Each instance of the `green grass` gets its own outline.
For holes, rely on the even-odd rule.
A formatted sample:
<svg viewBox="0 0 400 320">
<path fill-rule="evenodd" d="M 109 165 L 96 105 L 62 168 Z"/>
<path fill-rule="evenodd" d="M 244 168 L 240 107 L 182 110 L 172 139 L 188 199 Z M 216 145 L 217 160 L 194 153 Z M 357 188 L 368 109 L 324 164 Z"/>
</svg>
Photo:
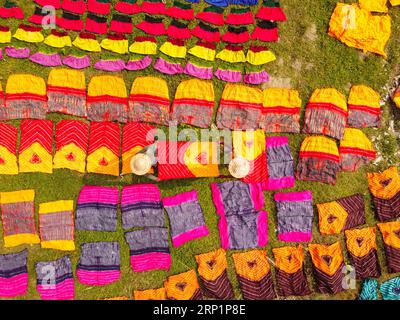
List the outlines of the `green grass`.
<svg viewBox="0 0 400 320">
<path fill-rule="evenodd" d="M 280 0 L 289 20 L 279 25 L 280 33 L 280 42 L 268 45 L 279 59 L 266 67 L 271 76 L 273 83 L 285 82 L 300 90 L 304 106 L 313 90 L 320 87 L 335 87 L 347 96 L 351 84 L 368 84 L 383 95 L 387 94 L 383 88 L 391 83 L 400 70 L 400 55 L 399 48 L 400 40 L 397 36 L 400 26 L 400 8 L 391 8 L 389 13 L 393 20 L 393 33 L 387 48 L 388 56 L 387 60 L 372 54 L 362 55 L 357 49 L 349 48 L 327 35 L 329 20 L 337 0 L 314 1 L 310 0 Z M 163 182 L 158 184 L 164 197 L 193 189 L 197 189 L 211 236 L 190 242 L 179 248 L 172 248 L 173 263 L 170 272 L 156 271 L 137 274 L 131 271 L 129 260 L 129 248 L 125 242 L 120 220 L 117 233 L 91 232 L 76 232 L 76 240 L 77 250 L 69 254 L 75 267 L 78 261 L 80 244 L 93 241 L 119 241 L 121 248 L 121 281 L 104 287 L 90 287 L 81 285 L 76 280 L 76 299 L 95 299 L 126 295 L 132 297 L 132 290 L 141 290 L 161 287 L 168 276 L 196 268 L 194 255 L 215 249 L 220 246 L 219 234 L 217 228 L 218 219 L 211 198 L 211 192 L 209 186 L 211 179 L 199 179 Z M 393 131 L 386 134 L 390 119 L 395 121 L 394 130 L 400 130 L 400 113 L 389 101 L 383 106 L 384 116 L 382 128 L 365 130 L 369 136 L 377 139 L 377 148 L 383 159 L 377 164 L 364 168 L 356 173 L 339 173 L 336 186 L 330 186 L 319 183 L 297 182 L 294 190 L 312 190 L 315 204 L 360 192 L 365 195 L 367 201 L 366 212 L 368 225 L 372 226 L 376 224 L 365 173 L 385 168 L 390 165 L 399 165 L 399 139 Z M 37 211 L 39 203 L 64 199 L 76 199 L 80 190 L 83 185 L 93 185 L 120 186 L 147 181 L 129 176 L 118 178 L 89 174 L 83 175 L 64 170 L 56 170 L 52 175 L 42 174 L 21 174 L 15 177 L 0 176 L 0 191 L 11 191 L 23 189 L 35 189 L 36 193 L 35 205 Z M 34 266 L 37 261 L 54 260 L 66 254 L 62 252 L 42 249 L 37 245 L 29 246 L 29 266 L 30 282 L 28 294 L 23 299 L 40 299 L 35 287 L 36 278 Z M 8 75 L 14 73 L 28 72 L 47 78 L 50 70 L 25 60 L 17 60 L 5 57 L 1 64 L 0 75 L 4 87 Z M 265 192 L 266 209 L 269 213 L 269 243 L 266 249 L 270 258 L 272 256 L 271 248 L 286 245 L 276 239 L 276 220 L 275 207 L 271 192 Z M 165 76 L 149 68 L 145 71 L 120 73 L 129 88 L 136 77 L 143 74 L 157 76 L 167 79 L 172 98 L 177 86 L 186 76 Z M 330 243 L 340 240 L 345 249 L 343 236 L 323 236 L 319 233 L 317 223 L 317 214 L 315 209 L 313 243 Z M 357 283 L 357 289 L 331 296 L 315 293 L 303 299 L 356 299 L 360 283 Z M 289 135 L 290 147 L 297 163 L 298 150 L 305 135 Z M 387 274 L 381 236 L 378 234 L 379 258 L 383 271 L 381 282 L 394 276 Z M 233 251 L 228 251 L 229 277 L 235 288 L 236 297 L 240 300 L 241 296 L 235 276 L 231 255 Z M 34 5 L 29 1 L 17 1 L 25 10 L 28 18 L 33 11 Z M 214 80 L 217 102 L 221 95 L 224 83 L 218 80 Z M 307 254 L 306 272 L 314 290 L 310 259 Z M 0 253 L 18 252 L 24 248 L 5 249 L 0 239 Z M 88 79 L 103 72 L 89 69 L 84 71 Z M 13 32 L 18 27 L 19 21 L 10 20 L 1 24 L 11 24 Z M 70 117 L 50 114 L 49 119 L 56 121 Z M 166 37 L 160 37 L 159 44 L 164 41 Z M 101 54 L 93 54 L 93 58 L 99 58 Z M 196 6 L 196 11 L 206 5 Z M 35 51 L 36 45 L 28 45 Z M 135 19 L 135 23 L 140 20 L 140 16 Z M 188 45 L 195 43 L 193 38 Z M 224 46 L 219 43 L 218 50 Z M 19 120 L 11 122 L 18 125 Z"/>
</svg>

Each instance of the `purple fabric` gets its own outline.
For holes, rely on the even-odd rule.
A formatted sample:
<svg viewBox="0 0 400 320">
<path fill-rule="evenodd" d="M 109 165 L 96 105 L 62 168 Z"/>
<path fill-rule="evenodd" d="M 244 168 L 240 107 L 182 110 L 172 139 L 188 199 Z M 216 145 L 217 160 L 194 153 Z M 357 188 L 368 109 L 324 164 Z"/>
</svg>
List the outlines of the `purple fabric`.
<svg viewBox="0 0 400 320">
<path fill-rule="evenodd" d="M 168 62 L 161 58 L 159 58 L 156 63 L 155 62 L 154 69 L 155 69 L 162 73 L 170 75 L 181 74 L 184 72 L 183 67 L 178 63 L 172 63 Z"/>
<path fill-rule="evenodd" d="M 62 61 L 60 56 L 58 53 L 52 54 L 47 54 L 39 52 L 32 54 L 32 56 L 28 59 L 31 60 L 31 61 L 44 66 L 53 67 L 60 66 L 62 65 Z"/>
<path fill-rule="evenodd" d="M 142 70 L 150 66 L 152 62 L 152 58 L 149 56 L 147 56 L 143 58 L 135 61 L 131 60 L 126 64 L 125 69 L 131 71 Z"/>
<path fill-rule="evenodd" d="M 25 58 L 29 58 L 30 54 L 30 49 L 28 48 L 18 48 L 11 46 L 7 46 L 5 49 L 6 55 L 13 58 L 23 59 Z"/>
<path fill-rule="evenodd" d="M 213 68 L 211 67 L 200 67 L 195 65 L 190 62 L 189 61 L 186 65 L 184 72 L 185 74 L 201 79 L 212 79 L 213 77 Z"/>
<path fill-rule="evenodd" d="M 253 72 L 247 73 L 244 77 L 244 82 L 248 84 L 253 84 L 255 85 L 263 83 L 269 81 L 270 78 L 269 77 L 268 73 L 264 70 L 260 72 Z"/>
<path fill-rule="evenodd" d="M 76 69 L 83 69 L 89 67 L 90 67 L 91 63 L 90 62 L 90 58 L 89 56 L 79 57 L 73 56 L 72 55 L 65 57 L 62 62 L 64 63 L 63 64 L 71 68 Z"/>
<path fill-rule="evenodd" d="M 0 60 L 3 60 L 3 50 L 4 49 L 0 48 Z"/>
<path fill-rule="evenodd" d="M 95 63 L 94 68 L 100 70 L 114 72 L 118 72 L 124 70 L 126 66 L 124 61 L 121 59 L 117 59 L 119 60 L 100 60 Z"/>
<path fill-rule="evenodd" d="M 234 83 L 241 82 L 242 80 L 242 73 L 239 71 L 229 70 L 217 69 L 215 73 L 215 76 L 219 79 L 223 81 Z"/>
</svg>

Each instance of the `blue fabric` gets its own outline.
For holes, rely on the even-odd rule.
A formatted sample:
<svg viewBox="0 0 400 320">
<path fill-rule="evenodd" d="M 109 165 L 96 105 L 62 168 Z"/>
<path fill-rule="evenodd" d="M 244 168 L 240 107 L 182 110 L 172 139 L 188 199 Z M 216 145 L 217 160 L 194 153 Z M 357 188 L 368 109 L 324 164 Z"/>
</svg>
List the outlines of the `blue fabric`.
<svg viewBox="0 0 400 320">
<path fill-rule="evenodd" d="M 209 4 L 221 7 L 227 7 L 229 5 L 229 1 L 233 1 L 231 0 L 205 0 L 205 2 L 209 3 Z"/>
<path fill-rule="evenodd" d="M 382 295 L 382 299 L 385 300 L 400 300 L 400 277 L 396 277 L 385 282 L 381 284 L 380 290 Z"/>
<path fill-rule="evenodd" d="M 363 282 L 361 291 L 358 299 L 361 300 L 377 300 L 379 299 L 378 294 L 378 281 L 375 279 L 367 279 Z"/>
<path fill-rule="evenodd" d="M 229 5 L 235 5 L 250 6 L 254 6 L 258 4 L 258 0 L 227 0 L 229 3 Z"/>
<path fill-rule="evenodd" d="M 198 3 L 201 1 L 199 0 L 185 0 L 187 2 L 194 3 Z"/>
</svg>

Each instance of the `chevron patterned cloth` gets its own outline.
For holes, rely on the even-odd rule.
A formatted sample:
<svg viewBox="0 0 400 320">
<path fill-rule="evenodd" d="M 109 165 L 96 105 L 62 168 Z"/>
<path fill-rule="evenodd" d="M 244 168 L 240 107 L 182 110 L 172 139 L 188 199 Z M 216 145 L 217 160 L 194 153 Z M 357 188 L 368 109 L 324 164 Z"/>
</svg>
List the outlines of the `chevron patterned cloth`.
<svg viewBox="0 0 400 320">
<path fill-rule="evenodd" d="M 203 295 L 197 279 L 197 276 L 195 270 L 189 270 L 189 271 L 179 274 L 168 277 L 164 283 L 164 287 L 166 291 L 167 297 L 170 300 L 203 300 Z"/>
<path fill-rule="evenodd" d="M 27 264 L 28 250 L 26 249 L 18 253 L 6 254 L 0 255 L 0 297 L 5 298 L 9 298 L 26 295 L 28 288 L 28 271 Z"/>
<path fill-rule="evenodd" d="M 21 135 L 19 150 L 19 173 L 33 172 L 52 173 L 53 171 L 52 145 L 53 141 L 53 122 L 49 120 L 23 120 L 20 125 Z"/>
<path fill-rule="evenodd" d="M 349 95 L 348 102 L 348 109 L 349 113 L 347 122 L 350 127 L 360 128 L 371 127 L 379 127 L 381 120 L 381 114 L 380 97 L 379 93 L 375 91 L 371 88 L 363 85 L 356 85 L 351 88 Z"/>
<path fill-rule="evenodd" d="M 381 284 L 380 289 L 382 295 L 382 299 L 385 300 L 400 300 L 400 277 L 395 277 Z"/>
<path fill-rule="evenodd" d="M 400 221 L 394 221 L 392 222 L 379 223 L 378 226 L 382 234 L 386 255 L 386 259 L 387 269 L 389 273 L 396 273 L 400 272 Z"/>
<path fill-rule="evenodd" d="M 17 175 L 18 173 L 17 154 L 16 156 L 17 150 L 18 129 L 14 126 L 3 123 L 0 123 L 0 174 L 5 175 Z"/>
<path fill-rule="evenodd" d="M 61 120 L 56 126 L 55 141 L 56 139 L 56 152 L 53 161 L 53 169 L 67 169 L 83 173 L 85 173 L 87 149 L 88 149 L 89 131 L 89 125 L 85 122 L 74 120 Z"/>
<path fill-rule="evenodd" d="M 153 300 L 159 300 L 157 301 L 165 300 L 167 299 L 166 295 L 166 291 L 164 287 L 157 289 L 151 289 L 145 290 L 139 291 L 141 290 L 135 290 L 133 295 L 135 300 L 146 300 L 144 301 Z"/>
<path fill-rule="evenodd" d="M 379 284 L 377 279 L 365 279 L 362 284 L 362 287 L 358 300 L 379 300 L 378 291 Z"/>
</svg>

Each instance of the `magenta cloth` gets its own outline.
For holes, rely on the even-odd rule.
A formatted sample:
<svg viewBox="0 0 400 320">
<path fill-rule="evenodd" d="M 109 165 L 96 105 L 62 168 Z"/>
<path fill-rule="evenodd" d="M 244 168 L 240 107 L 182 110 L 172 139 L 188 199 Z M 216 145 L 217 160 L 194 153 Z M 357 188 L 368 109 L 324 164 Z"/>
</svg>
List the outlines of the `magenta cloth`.
<svg viewBox="0 0 400 320">
<path fill-rule="evenodd" d="M 55 285 L 53 290 L 51 286 L 37 285 L 37 290 L 40 295 L 42 300 L 73 300 L 74 298 L 74 279 L 67 279 Z"/>
<path fill-rule="evenodd" d="M 28 48 L 18 48 L 11 46 L 7 46 L 6 48 L 5 46 L 5 51 L 6 55 L 13 58 L 22 59 L 29 58 L 30 54 L 30 49 Z"/>
<path fill-rule="evenodd" d="M 140 255 L 132 256 L 130 257 L 131 265 L 133 272 L 142 272 L 156 270 L 169 270 L 172 263 L 172 259 L 170 253 L 153 252 L 151 253 L 147 253 Z"/>
<path fill-rule="evenodd" d="M 4 278 L 0 277 L 0 297 L 4 297 L 7 298 L 25 295 L 27 291 L 28 287 L 28 275 L 29 274 L 25 273 L 24 274 L 20 274 L 10 278 Z"/>
<path fill-rule="evenodd" d="M 88 186 L 84 186 L 81 190 L 78 199 L 77 204 L 90 203 L 95 203 L 110 204 L 117 205 L 119 202 L 119 192 L 117 187 L 106 187 Z"/>
<path fill-rule="evenodd" d="M 184 72 L 186 74 L 197 78 L 202 79 L 208 80 L 213 78 L 213 68 L 211 67 L 200 67 L 195 65 L 190 62 L 188 62 L 185 67 Z"/>
<path fill-rule="evenodd" d="M 307 201 L 312 201 L 312 192 L 310 191 L 302 191 L 300 192 L 280 193 L 276 193 L 274 196 L 275 201 L 292 201 L 296 202 Z"/>
<path fill-rule="evenodd" d="M 100 70 L 112 72 L 119 72 L 123 70 L 125 70 L 126 66 L 124 60 L 120 59 L 116 59 L 118 60 L 101 60 L 97 61 L 94 65 L 94 68 Z"/>
<path fill-rule="evenodd" d="M 154 66 L 154 69 L 157 70 L 162 73 L 170 75 L 181 74 L 184 72 L 183 68 L 180 63 L 171 63 L 165 60 L 160 57 L 157 61 Z"/>
<path fill-rule="evenodd" d="M 244 82 L 248 84 L 253 84 L 255 85 L 264 83 L 269 81 L 270 78 L 269 77 L 268 73 L 264 70 L 260 72 L 254 72 L 246 73 L 244 77 Z"/>
<path fill-rule="evenodd" d="M 3 60 L 3 50 L 4 49 L 0 48 L 0 60 Z"/>
<path fill-rule="evenodd" d="M 61 66 L 62 65 L 62 61 L 60 56 L 58 53 L 50 54 L 43 53 L 39 52 L 32 54 L 29 60 L 40 65 L 51 67 Z"/>
<path fill-rule="evenodd" d="M 115 270 L 105 271 L 90 271 L 79 269 L 76 272 L 77 277 L 80 283 L 87 285 L 100 286 L 102 286 L 110 284 L 119 280 L 120 278 L 120 271 Z"/>
<path fill-rule="evenodd" d="M 80 57 L 76 57 L 76 56 L 71 55 L 66 57 L 62 60 L 63 64 L 71 68 L 76 69 L 82 69 L 90 67 L 91 65 L 89 56 Z"/>
<path fill-rule="evenodd" d="M 217 69 L 215 73 L 215 76 L 219 79 L 226 82 L 234 83 L 238 83 L 242 81 L 242 74 L 240 71 L 230 70 Z"/>
<path fill-rule="evenodd" d="M 129 71 L 143 70 L 151 65 L 153 60 L 152 59 L 150 56 L 145 56 L 145 57 L 139 60 L 129 60 L 128 63 L 126 63 L 125 69 Z"/>
</svg>

